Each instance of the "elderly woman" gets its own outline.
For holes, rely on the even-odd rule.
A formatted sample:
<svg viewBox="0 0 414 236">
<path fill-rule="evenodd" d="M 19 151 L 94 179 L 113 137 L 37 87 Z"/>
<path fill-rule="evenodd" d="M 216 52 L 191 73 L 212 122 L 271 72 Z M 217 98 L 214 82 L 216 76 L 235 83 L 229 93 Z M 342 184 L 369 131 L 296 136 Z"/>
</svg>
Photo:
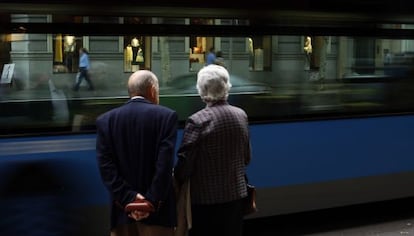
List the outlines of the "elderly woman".
<svg viewBox="0 0 414 236">
<path fill-rule="evenodd" d="M 210 235 L 224 235 L 241 236 L 243 226 L 242 199 L 247 196 L 245 174 L 245 167 L 250 162 L 251 156 L 247 114 L 241 109 L 227 103 L 228 93 L 231 87 L 228 71 L 224 67 L 217 65 L 207 65 L 199 71 L 197 77 L 197 89 L 202 100 L 206 103 L 206 107 L 192 115 L 188 119 L 185 126 L 182 142 L 178 150 L 178 160 L 173 173 L 180 184 L 191 178 L 191 201 L 192 227 L 189 232 L 189 236 Z"/>
</svg>

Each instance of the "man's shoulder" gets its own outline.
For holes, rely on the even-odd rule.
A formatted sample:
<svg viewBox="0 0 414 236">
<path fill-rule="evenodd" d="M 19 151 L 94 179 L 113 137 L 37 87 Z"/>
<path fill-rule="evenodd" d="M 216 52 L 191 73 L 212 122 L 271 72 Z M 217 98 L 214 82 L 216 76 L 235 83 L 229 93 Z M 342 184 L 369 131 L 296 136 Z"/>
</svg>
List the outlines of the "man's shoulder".
<svg viewBox="0 0 414 236">
<path fill-rule="evenodd" d="M 96 120 L 99 121 L 101 121 L 107 119 L 112 116 L 116 113 L 123 107 L 125 106 L 123 104 L 122 106 L 114 108 L 103 113 L 98 116 Z"/>
<path fill-rule="evenodd" d="M 176 111 L 166 106 L 162 105 L 156 105 L 156 107 L 162 111 L 169 113 L 175 113 Z"/>
<path fill-rule="evenodd" d="M 134 109 L 136 112 L 140 112 L 141 110 L 133 105 L 135 103 L 127 103 L 123 105 L 112 109 L 102 114 L 97 117 L 97 122 L 112 119 L 110 118 L 118 115 L 121 115 L 128 110 Z M 150 106 L 151 108 L 146 110 L 149 112 L 153 114 L 158 114 L 162 116 L 167 116 L 176 115 L 176 111 L 172 110 L 172 109 L 165 106 L 152 104 L 153 103 L 145 103 L 145 106 Z"/>
</svg>

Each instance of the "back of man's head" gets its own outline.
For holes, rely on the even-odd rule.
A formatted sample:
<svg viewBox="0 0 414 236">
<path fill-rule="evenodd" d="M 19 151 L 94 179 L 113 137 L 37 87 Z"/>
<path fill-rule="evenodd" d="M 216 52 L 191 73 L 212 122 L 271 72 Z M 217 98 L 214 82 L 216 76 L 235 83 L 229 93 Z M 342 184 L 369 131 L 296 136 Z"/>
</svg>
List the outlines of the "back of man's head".
<svg viewBox="0 0 414 236">
<path fill-rule="evenodd" d="M 141 96 L 149 100 L 154 103 L 158 104 L 158 94 L 159 88 L 157 76 L 152 72 L 148 70 L 139 70 L 135 72 L 129 77 L 128 84 L 128 92 L 130 97 L 139 96 Z"/>
</svg>

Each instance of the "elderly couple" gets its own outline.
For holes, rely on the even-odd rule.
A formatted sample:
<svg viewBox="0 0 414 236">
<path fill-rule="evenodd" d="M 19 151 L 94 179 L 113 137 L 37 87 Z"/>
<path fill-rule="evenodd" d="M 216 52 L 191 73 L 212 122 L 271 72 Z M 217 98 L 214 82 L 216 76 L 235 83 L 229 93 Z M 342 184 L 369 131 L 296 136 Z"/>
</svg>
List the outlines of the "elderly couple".
<svg viewBox="0 0 414 236">
<path fill-rule="evenodd" d="M 178 117 L 175 111 L 159 105 L 159 93 L 158 80 L 155 74 L 147 70 L 140 70 L 131 75 L 128 82 L 129 101 L 123 105 L 105 113 L 97 118 L 97 141 L 96 146 L 98 163 L 102 179 L 109 192 L 111 201 L 111 236 L 137 235 L 141 236 L 206 235 L 224 235 L 241 236 L 243 225 L 242 199 L 247 196 L 245 174 L 245 169 L 251 158 L 250 144 L 247 114 L 241 109 L 226 102 L 231 85 L 228 71 L 224 67 L 217 65 L 207 65 L 197 73 L 197 90 L 206 107 L 190 116 L 186 122 L 182 140 L 177 151 L 178 161 L 174 164 Z M 142 211 L 125 212 L 125 206 L 137 199 L 145 199 L 154 206 L 155 211 L 150 213 Z M 179 202 L 180 196 L 184 196 L 185 202 Z M 188 194 L 183 190 L 189 190 Z"/>
</svg>

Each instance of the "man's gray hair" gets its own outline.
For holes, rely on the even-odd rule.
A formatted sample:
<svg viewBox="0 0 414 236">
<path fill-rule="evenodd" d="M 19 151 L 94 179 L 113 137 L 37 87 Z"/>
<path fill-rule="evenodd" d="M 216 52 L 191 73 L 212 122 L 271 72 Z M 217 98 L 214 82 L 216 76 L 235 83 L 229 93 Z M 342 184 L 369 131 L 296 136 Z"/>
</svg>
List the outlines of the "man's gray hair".
<svg viewBox="0 0 414 236">
<path fill-rule="evenodd" d="M 148 70 L 138 70 L 131 75 L 128 81 L 128 92 L 130 96 L 130 97 L 139 95 L 144 97 L 147 98 L 148 96 L 147 91 L 148 93 L 148 88 L 149 88 L 154 85 L 157 90 L 158 88 L 158 80 L 155 74 L 152 72 Z"/>
<path fill-rule="evenodd" d="M 230 78 L 228 71 L 224 67 L 217 65 L 212 64 L 202 68 L 197 75 L 197 89 L 199 94 L 203 101 L 209 104 L 214 103 L 221 100 L 227 100 L 229 91 L 231 87 Z"/>
</svg>

